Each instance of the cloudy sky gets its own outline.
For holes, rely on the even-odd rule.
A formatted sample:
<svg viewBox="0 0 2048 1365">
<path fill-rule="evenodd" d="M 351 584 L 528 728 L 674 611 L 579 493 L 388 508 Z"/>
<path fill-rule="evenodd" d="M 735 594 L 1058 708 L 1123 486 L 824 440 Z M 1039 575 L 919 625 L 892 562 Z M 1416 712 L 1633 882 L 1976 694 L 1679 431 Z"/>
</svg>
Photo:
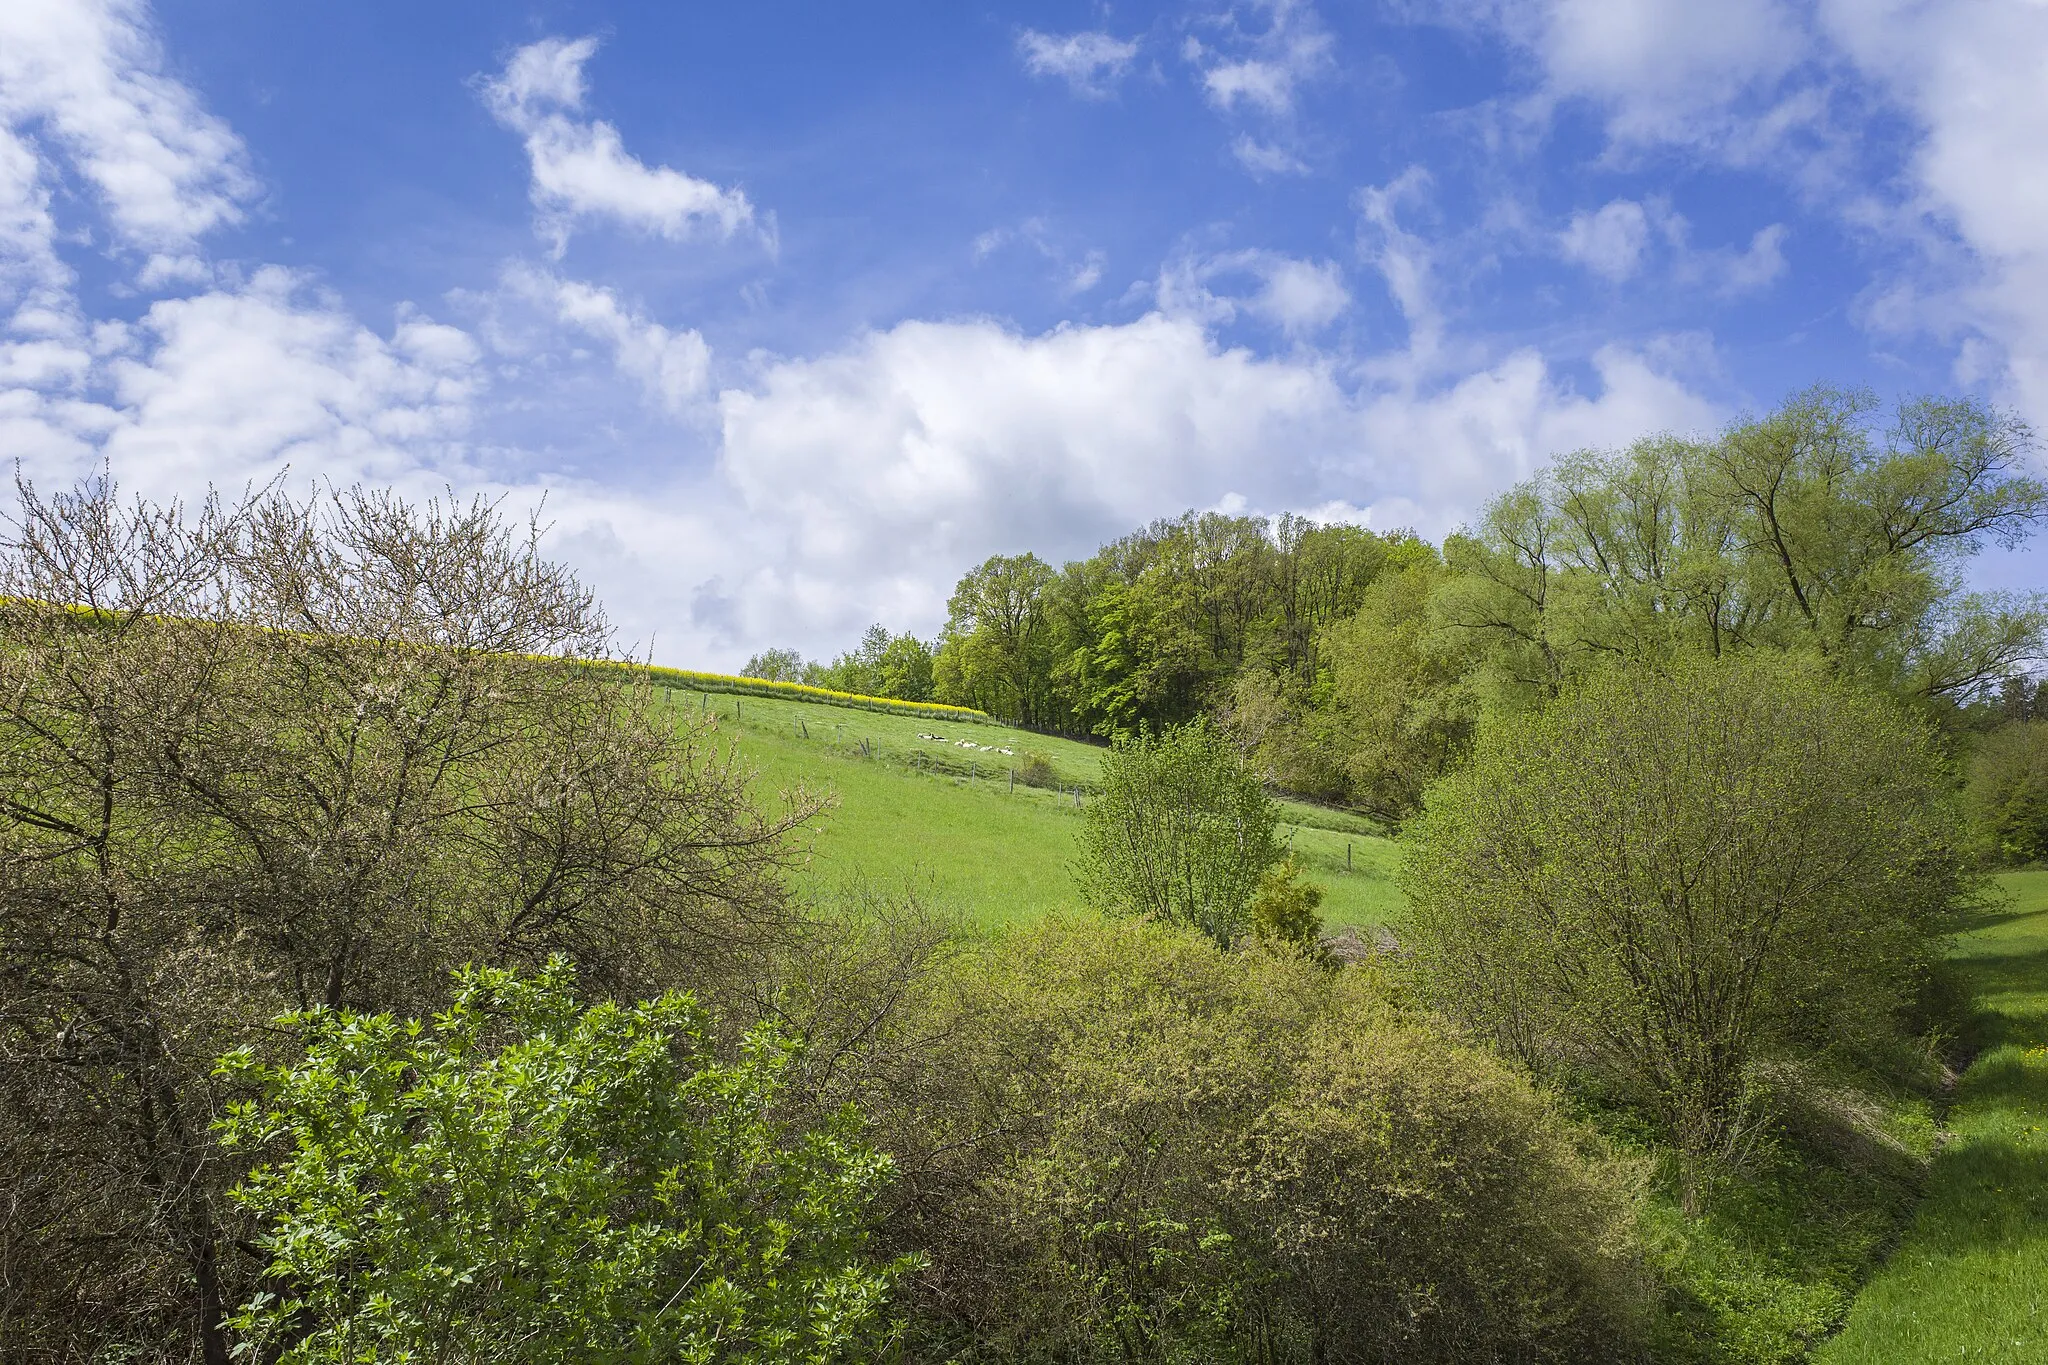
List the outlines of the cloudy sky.
<svg viewBox="0 0 2048 1365">
<path fill-rule="evenodd" d="M 2048 428 L 2048 4 L 2040 0 L 1214 0 L 1171 4 L 416 0 L 5 0 L 0 29 L 0 451 L 48 486 L 109 466 L 126 487 L 163 497 L 287 476 L 490 493 L 523 510 L 545 496 L 554 550 L 600 588 L 624 634 L 665 663 L 730 666 L 769 643 L 829 653 L 871 621 L 930 634 L 957 573 L 994 551 L 1073 557 L 1141 522 L 1189 508 L 1305 512 L 1439 534 L 1555 453 L 1657 430 L 1705 431 L 1814 382 L 1981 394 Z M 1990 581 L 2031 577 L 2026 556 L 1986 566 Z"/>
</svg>

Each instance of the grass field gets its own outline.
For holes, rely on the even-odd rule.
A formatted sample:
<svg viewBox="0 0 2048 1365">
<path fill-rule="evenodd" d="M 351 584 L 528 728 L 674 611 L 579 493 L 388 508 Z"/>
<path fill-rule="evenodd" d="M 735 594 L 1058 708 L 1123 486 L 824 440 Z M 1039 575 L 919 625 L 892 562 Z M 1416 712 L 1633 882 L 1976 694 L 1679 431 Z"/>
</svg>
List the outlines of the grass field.
<svg viewBox="0 0 2048 1365">
<path fill-rule="evenodd" d="M 1948 1124 L 1952 1137 L 1934 1161 L 1923 1201 L 1899 1248 L 1856 1301 L 1843 1331 L 1816 1356 L 1823 1365 L 1920 1365 L 1924 1362 L 2010 1362 L 2019 1365 L 2048 1361 L 2048 871 L 2003 876 L 2004 903 L 1979 917 L 1958 944 L 1954 959 L 1978 1005 L 1971 1044 L 1980 1049 L 1958 1086 Z"/>
<path fill-rule="evenodd" d="M 885 890 L 912 886 L 979 925 L 995 926 L 1078 903 L 1069 868 L 1087 794 L 1100 780 L 1101 747 L 1011 729 L 849 709 L 826 704 L 680 691 L 656 694 L 679 713 L 717 717 L 719 740 L 734 743 L 743 761 L 756 771 L 756 798 L 771 806 L 778 791 L 800 785 L 833 794 L 837 805 L 818 823 L 802 885 L 823 893 L 860 878 Z M 1323 914 L 1329 927 L 1385 923 L 1396 915 L 1402 901 L 1393 880 L 1395 849 L 1371 822 L 1345 812 L 1282 801 L 1283 837 L 1325 894 Z M 1042 755 L 1052 764 L 1054 787 L 1039 789 L 1009 779 L 1030 752 Z"/>
</svg>

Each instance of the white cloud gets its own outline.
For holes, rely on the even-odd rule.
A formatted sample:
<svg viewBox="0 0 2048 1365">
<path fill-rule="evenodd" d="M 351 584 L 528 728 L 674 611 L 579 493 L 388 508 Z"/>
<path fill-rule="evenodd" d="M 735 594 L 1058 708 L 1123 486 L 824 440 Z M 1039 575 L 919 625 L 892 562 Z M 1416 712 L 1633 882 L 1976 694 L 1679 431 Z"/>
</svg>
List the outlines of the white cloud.
<svg viewBox="0 0 2048 1365">
<path fill-rule="evenodd" d="M 1802 102 L 1782 106 L 1780 82 L 1812 54 L 1813 44 L 1798 7 L 1788 0 L 1725 0 L 1709 5 L 1680 0 L 1507 0 L 1497 5 L 1471 6 L 1537 54 L 1544 68 L 1546 99 L 1587 98 L 1607 109 L 1609 135 L 1620 143 L 1754 141 L 1758 123 L 1794 110 L 1812 111 Z"/>
<path fill-rule="evenodd" d="M 1250 35 L 1239 32 L 1234 11 L 1226 16 L 1227 36 L 1210 43 L 1191 36 L 1184 46 L 1184 55 L 1201 69 L 1204 92 L 1212 104 L 1227 112 L 1247 110 L 1282 119 L 1293 114 L 1299 87 L 1333 67 L 1333 42 L 1312 5 L 1302 0 L 1261 0 L 1252 6 L 1269 15 L 1264 31 Z"/>
<path fill-rule="evenodd" d="M 623 305 L 614 290 L 579 281 L 563 280 L 528 267 L 515 266 L 507 271 L 506 284 L 512 291 L 542 306 L 559 322 L 611 347 L 618 370 L 639 384 L 650 399 L 672 415 L 681 414 L 706 391 L 711 356 L 708 345 L 696 330 L 672 330 Z"/>
<path fill-rule="evenodd" d="M 1773 283 L 1788 269 L 1782 246 L 1788 232 L 1781 224 L 1772 224 L 1755 233 L 1748 248 L 1741 253 L 1728 253 L 1716 262 L 1714 286 L 1724 294 L 1752 293 Z"/>
<path fill-rule="evenodd" d="M 1621 283 L 1636 273 L 1650 238 L 1649 220 L 1642 205 L 1632 200 L 1616 199 L 1592 214 L 1576 213 L 1558 239 L 1563 256 L 1613 283 Z"/>
<path fill-rule="evenodd" d="M 1310 169 L 1304 161 L 1277 144 L 1262 141 L 1243 133 L 1232 143 L 1232 150 L 1238 161 L 1257 176 L 1286 174 L 1291 175 L 1307 174 Z"/>
<path fill-rule="evenodd" d="M 123 243 L 143 250 L 183 253 L 204 233 L 239 219 L 256 190 L 240 139 L 223 122 L 205 111 L 191 90 L 163 73 L 163 56 L 141 0 L 10 0 L 0 7 L 0 122 L 16 127 L 38 122 L 100 196 L 113 229 Z"/>
<path fill-rule="evenodd" d="M 2037 425 L 2048 426 L 2048 204 L 2048 152 L 2041 135 L 2048 126 L 2048 5 L 1970 0 L 1938 5 L 1897 0 L 1824 0 L 1818 7 L 1827 32 L 1904 109 L 1924 133 L 1909 166 L 1916 192 L 1908 221 L 1958 239 L 1974 258 L 1975 275 L 1957 287 L 1930 269 L 1927 279 L 1894 281 L 1887 288 L 1896 297 L 1918 299 L 1894 318 L 1896 325 L 1925 327 L 1952 335 L 1957 322 L 1980 332 L 2002 356 L 2002 365 L 1991 362 L 1965 336 L 1958 347 L 1958 370 L 2003 370 L 2004 391 Z"/>
<path fill-rule="evenodd" d="M 464 433 L 480 382 L 475 344 L 461 331 L 415 316 L 403 318 L 387 338 L 371 332 L 330 302 L 312 295 L 303 279 L 279 267 L 265 267 L 241 289 L 155 303 L 136 327 L 136 355 L 114 358 L 107 366 L 119 419 L 102 446 L 112 464 L 156 486 L 191 489 L 208 479 L 231 485 L 293 465 L 302 470 L 391 481 L 447 447 Z"/>
<path fill-rule="evenodd" d="M 1129 69 L 1141 46 L 1135 39 L 1125 40 L 1097 30 L 1061 35 L 1049 34 L 1026 28 L 1017 35 L 1017 49 L 1027 72 L 1035 76 L 1065 79 L 1073 93 L 1084 98 L 1105 98 Z"/>
<path fill-rule="evenodd" d="M 680 240 L 708 231 L 727 238 L 754 219 L 754 208 L 742 191 L 722 187 L 661 165 L 651 169 L 625 151 L 618 129 L 608 122 L 581 117 L 585 94 L 582 67 L 596 51 L 597 40 L 549 38 L 517 50 L 501 75 L 482 84 L 484 100 L 500 123 L 523 137 L 531 167 L 531 198 L 538 212 L 537 227 L 554 241 L 557 256 L 562 253 L 573 223 L 580 219 L 607 219 L 672 240 Z"/>
<path fill-rule="evenodd" d="M 1156 297 L 1161 313 L 1211 323 L 1228 322 L 1242 312 L 1266 321 L 1297 340 L 1325 329 L 1348 309 L 1352 300 L 1340 268 L 1334 263 L 1308 261 L 1254 248 L 1205 257 L 1183 256 L 1162 269 L 1156 288 Z M 1234 281 L 1253 286 L 1250 290 L 1229 288 Z"/>
</svg>

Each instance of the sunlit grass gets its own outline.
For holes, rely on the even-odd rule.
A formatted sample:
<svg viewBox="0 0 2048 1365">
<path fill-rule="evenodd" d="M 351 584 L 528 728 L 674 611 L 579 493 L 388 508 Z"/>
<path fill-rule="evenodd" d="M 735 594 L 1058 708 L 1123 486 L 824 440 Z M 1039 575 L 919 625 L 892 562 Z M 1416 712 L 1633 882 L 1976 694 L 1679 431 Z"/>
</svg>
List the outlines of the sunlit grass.
<svg viewBox="0 0 2048 1365">
<path fill-rule="evenodd" d="M 811 834 L 812 860 L 799 876 L 799 886 L 823 894 L 860 879 L 884 890 L 914 888 L 974 924 L 991 927 L 1079 904 L 1070 864 L 1086 792 L 1099 782 L 1102 747 L 1011 729 L 786 700 L 677 691 L 657 696 L 678 713 L 717 718 L 719 739 L 735 743 L 745 764 L 756 771 L 756 799 L 772 806 L 779 791 L 800 785 L 832 794 L 837 802 Z M 1395 848 L 1369 821 L 1344 812 L 1283 801 L 1281 834 L 1326 896 L 1322 912 L 1330 927 L 1384 923 L 1398 915 L 1402 900 L 1394 882 Z M 1030 751 L 1052 764 L 1054 787 L 1037 790 L 1009 777 Z"/>
<path fill-rule="evenodd" d="M 2001 878 L 2008 901 L 1981 918 L 1959 942 L 1954 958 L 1978 998 L 1975 1044 L 1982 1049 L 1958 1086 L 1950 1122 L 1953 1138 L 1935 1160 L 1924 1201 L 1897 1251 L 1856 1302 L 1843 1332 L 1817 1356 L 1826 1365 L 1902 1365 L 1953 1361 L 2030 1363 L 2048 1361 L 2048 873 L 2030 871 Z"/>
</svg>

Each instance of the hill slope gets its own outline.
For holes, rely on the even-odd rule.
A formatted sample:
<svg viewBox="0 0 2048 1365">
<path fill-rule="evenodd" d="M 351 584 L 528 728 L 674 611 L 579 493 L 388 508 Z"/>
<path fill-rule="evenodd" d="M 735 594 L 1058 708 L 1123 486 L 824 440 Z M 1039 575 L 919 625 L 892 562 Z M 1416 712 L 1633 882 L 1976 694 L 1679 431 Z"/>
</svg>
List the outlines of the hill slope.
<svg viewBox="0 0 2048 1365">
<path fill-rule="evenodd" d="M 657 699 L 678 715 L 716 718 L 718 740 L 734 745 L 745 764 L 755 770 L 756 800 L 772 808 L 783 790 L 800 786 L 834 795 L 837 805 L 818 822 L 801 885 L 824 892 L 861 877 L 886 889 L 913 886 L 983 926 L 1031 918 L 1079 901 L 1069 869 L 1087 790 L 1099 782 L 1102 748 L 1009 728 L 853 709 L 812 702 L 658 688 Z M 1325 889 L 1324 916 L 1330 927 L 1384 923 L 1398 912 L 1401 901 L 1393 880 L 1395 849 L 1370 822 L 1347 813 L 1282 801 L 1282 838 L 1289 841 L 1310 878 Z M 1054 786 L 1038 789 L 1010 777 L 1034 753 L 1049 761 Z"/>
</svg>

